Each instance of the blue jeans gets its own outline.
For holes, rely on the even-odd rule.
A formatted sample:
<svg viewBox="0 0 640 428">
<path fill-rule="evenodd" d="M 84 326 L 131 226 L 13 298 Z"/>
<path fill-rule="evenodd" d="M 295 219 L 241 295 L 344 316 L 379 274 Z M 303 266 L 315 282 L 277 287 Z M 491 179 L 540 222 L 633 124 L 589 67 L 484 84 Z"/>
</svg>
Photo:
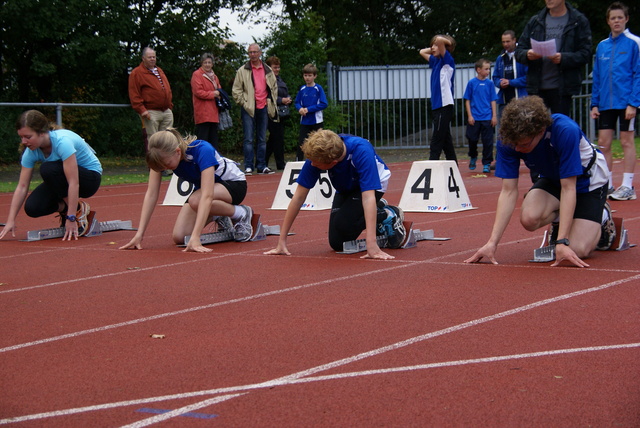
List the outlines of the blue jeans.
<svg viewBox="0 0 640 428">
<path fill-rule="evenodd" d="M 257 145 L 255 167 L 259 173 L 267 166 L 265 161 L 266 153 L 266 134 L 268 123 L 268 116 L 267 107 L 260 109 L 256 109 L 253 118 L 246 112 L 244 108 L 241 108 L 241 118 L 243 126 L 244 141 L 243 142 L 244 164 L 245 168 L 254 169 L 254 156 L 253 139 L 255 130 Z"/>
</svg>

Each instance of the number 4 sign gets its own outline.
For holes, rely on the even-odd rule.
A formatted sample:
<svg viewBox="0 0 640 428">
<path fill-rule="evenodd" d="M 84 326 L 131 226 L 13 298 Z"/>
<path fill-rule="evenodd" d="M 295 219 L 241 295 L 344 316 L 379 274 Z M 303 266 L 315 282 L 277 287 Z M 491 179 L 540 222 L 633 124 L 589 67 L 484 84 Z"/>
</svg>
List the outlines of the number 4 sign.
<svg viewBox="0 0 640 428">
<path fill-rule="evenodd" d="M 271 209 L 287 209 L 290 201 L 298 185 L 296 180 L 305 162 L 287 162 L 275 196 Z M 326 171 L 322 172 L 318 181 L 314 187 L 310 191 L 301 209 L 304 210 L 319 210 L 330 209 L 332 203 L 335 190 L 331 184 L 328 174 Z"/>
<path fill-rule="evenodd" d="M 413 162 L 399 205 L 406 212 L 454 212 L 464 210 L 474 209 L 470 201 L 459 171 L 455 161 L 419 161 Z"/>
</svg>

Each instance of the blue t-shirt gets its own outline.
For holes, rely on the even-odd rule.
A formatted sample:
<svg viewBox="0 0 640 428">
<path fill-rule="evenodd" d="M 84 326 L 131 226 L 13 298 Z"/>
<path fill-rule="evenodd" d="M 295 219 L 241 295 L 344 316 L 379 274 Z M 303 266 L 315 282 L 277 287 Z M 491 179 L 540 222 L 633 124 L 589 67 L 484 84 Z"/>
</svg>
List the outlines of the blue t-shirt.
<svg viewBox="0 0 640 428">
<path fill-rule="evenodd" d="M 384 162 L 376 153 L 370 142 L 360 137 L 344 134 L 339 134 L 346 147 L 346 156 L 332 168 L 328 170 L 328 175 L 334 188 L 340 193 L 346 193 L 356 191 L 362 192 L 370 190 L 386 191 L 391 173 Z M 296 182 L 309 190 L 314 187 L 320 176 L 322 170 L 311 165 L 311 160 L 306 160 Z"/>
<path fill-rule="evenodd" d="M 530 153 L 521 153 L 510 147 L 498 142 L 497 147 L 497 158 L 495 175 L 501 178 L 510 179 L 518 178 L 519 174 L 520 160 L 524 160 L 527 167 L 539 173 L 541 177 L 544 177 L 559 183 L 561 179 L 578 176 L 576 187 L 578 193 L 586 193 L 601 187 L 608 183 L 608 170 L 604 156 L 596 150 L 596 160 L 589 171 L 589 175 L 584 174 L 586 168 L 594 156 L 594 148 L 576 123 L 567 116 L 555 113 L 552 117 L 553 122 L 551 126 L 547 128 L 542 139 Z"/>
<path fill-rule="evenodd" d="M 430 80 L 432 109 L 436 109 L 453 104 L 454 77 L 455 75 L 455 63 L 451 54 L 446 49 L 443 57 L 438 57 L 432 54 L 429 58 L 429 65 L 432 70 L 431 78 Z"/>
<path fill-rule="evenodd" d="M 239 168 L 235 162 L 221 156 L 208 142 L 201 140 L 195 140 L 187 147 L 186 154 L 186 160 L 181 160 L 174 172 L 175 175 L 194 185 L 195 191 L 201 187 L 201 175 L 202 171 L 210 167 L 214 167 L 215 171 L 215 182 L 221 179 L 225 181 L 246 181 L 244 173 Z"/>
<path fill-rule="evenodd" d="M 37 162 L 47 162 L 64 161 L 74 154 L 76 155 L 76 159 L 78 166 L 102 174 L 102 166 L 96 155 L 94 150 L 88 145 L 82 137 L 72 131 L 64 129 L 49 131 L 51 146 L 51 152 L 47 158 L 40 148 L 33 150 L 24 150 L 21 160 L 21 165 L 26 168 L 33 168 Z"/>
<path fill-rule="evenodd" d="M 466 100 L 470 100 L 471 113 L 475 121 L 482 121 L 491 120 L 493 113 L 491 102 L 497 100 L 497 96 L 493 82 L 489 79 L 480 80 L 477 77 L 470 80 L 467 85 L 463 98 Z"/>
</svg>

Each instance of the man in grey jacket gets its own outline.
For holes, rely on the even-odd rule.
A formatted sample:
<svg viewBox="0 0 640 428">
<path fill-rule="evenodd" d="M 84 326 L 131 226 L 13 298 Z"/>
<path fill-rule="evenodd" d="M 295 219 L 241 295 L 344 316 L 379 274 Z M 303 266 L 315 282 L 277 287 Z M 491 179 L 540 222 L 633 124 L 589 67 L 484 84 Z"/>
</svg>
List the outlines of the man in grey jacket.
<svg viewBox="0 0 640 428">
<path fill-rule="evenodd" d="M 269 117 L 277 121 L 277 109 L 276 105 L 277 89 L 277 83 L 276 76 L 268 65 L 261 60 L 262 53 L 259 45 L 254 43 L 248 46 L 249 61 L 237 70 L 232 92 L 233 98 L 241 108 L 241 118 L 243 126 L 243 144 L 245 175 L 251 175 L 255 169 L 258 174 L 269 174 L 273 173 L 266 163 L 266 134 Z M 253 142 L 255 132 L 257 148 L 254 160 L 254 151 Z"/>
</svg>

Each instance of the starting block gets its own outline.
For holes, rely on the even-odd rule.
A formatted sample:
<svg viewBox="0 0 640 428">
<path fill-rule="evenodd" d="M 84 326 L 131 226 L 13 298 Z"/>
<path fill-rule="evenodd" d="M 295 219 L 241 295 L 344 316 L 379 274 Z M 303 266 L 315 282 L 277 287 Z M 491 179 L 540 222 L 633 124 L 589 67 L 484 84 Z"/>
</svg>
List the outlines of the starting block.
<svg viewBox="0 0 640 428">
<path fill-rule="evenodd" d="M 617 251 L 623 251 L 635 246 L 635 244 L 629 244 L 628 231 L 624 226 L 624 219 L 622 218 L 613 217 L 614 225 L 615 223 L 616 235 L 614 241 L 608 251 L 614 250 Z M 543 263 L 550 262 L 555 260 L 555 246 L 550 244 L 550 234 L 548 229 L 544 234 L 542 242 L 540 247 L 534 250 L 534 258 L 530 260 L 530 262 L 539 263 Z"/>
<path fill-rule="evenodd" d="M 280 235 L 280 225 L 274 226 L 263 225 L 261 222 L 261 215 L 253 213 L 251 222 L 253 230 L 253 235 L 249 241 L 258 241 L 265 240 L 267 235 Z M 234 230 L 224 230 L 211 233 L 205 233 L 200 236 L 201 242 L 204 245 L 213 244 L 213 243 L 233 241 L 235 238 Z M 190 239 L 190 234 L 184 237 L 184 244 L 179 246 L 186 246 Z"/>
<path fill-rule="evenodd" d="M 138 230 L 132 227 L 132 221 L 113 220 L 113 221 L 98 222 L 95 216 L 95 211 L 90 211 L 88 218 L 89 225 L 89 231 L 83 236 L 88 237 L 98 236 L 105 232 L 120 230 Z M 64 237 L 65 229 L 63 226 L 58 228 L 54 228 L 28 231 L 26 241 L 28 242 L 59 238 Z"/>
<path fill-rule="evenodd" d="M 406 222 L 402 223 L 405 225 L 405 229 L 409 231 L 405 240 L 400 248 L 412 248 L 416 247 L 418 241 L 426 240 L 439 241 L 450 240 L 451 238 L 436 238 L 433 230 L 420 231 L 420 230 L 412 228 L 413 222 Z M 358 240 L 348 241 L 343 243 L 343 251 L 337 253 L 341 254 L 352 254 L 364 251 L 366 251 L 366 239 L 356 239 Z M 377 243 L 380 248 L 388 248 L 388 241 L 386 237 L 382 235 L 376 237 Z"/>
</svg>

